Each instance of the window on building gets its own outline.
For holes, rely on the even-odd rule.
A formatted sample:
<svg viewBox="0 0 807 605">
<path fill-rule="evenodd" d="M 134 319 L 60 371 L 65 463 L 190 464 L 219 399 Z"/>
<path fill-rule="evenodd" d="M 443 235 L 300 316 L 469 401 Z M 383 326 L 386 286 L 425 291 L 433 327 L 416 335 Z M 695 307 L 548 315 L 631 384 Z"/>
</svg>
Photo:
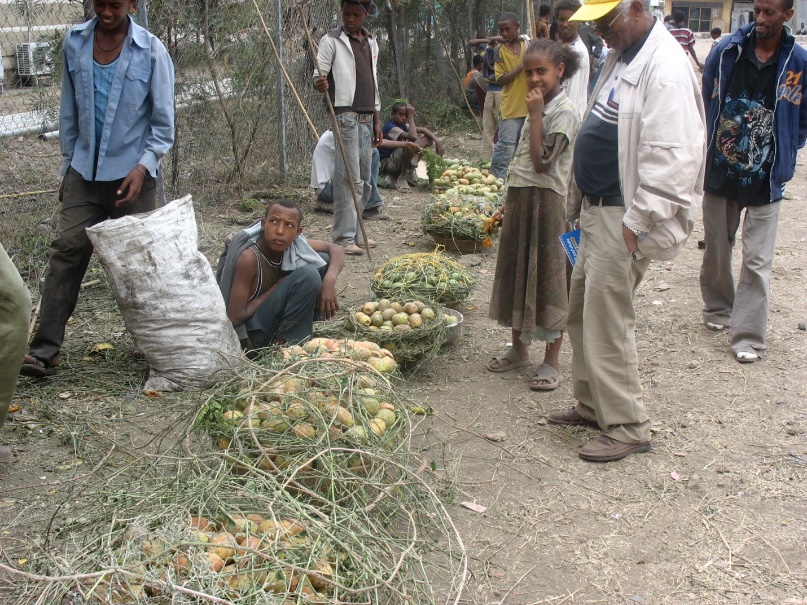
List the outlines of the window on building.
<svg viewBox="0 0 807 605">
<path fill-rule="evenodd" d="M 712 3 L 684 4 L 672 3 L 672 14 L 677 10 L 683 10 L 688 16 L 687 27 L 695 32 L 709 32 L 712 28 L 712 10 L 718 8 L 722 8 L 722 4 Z"/>
</svg>

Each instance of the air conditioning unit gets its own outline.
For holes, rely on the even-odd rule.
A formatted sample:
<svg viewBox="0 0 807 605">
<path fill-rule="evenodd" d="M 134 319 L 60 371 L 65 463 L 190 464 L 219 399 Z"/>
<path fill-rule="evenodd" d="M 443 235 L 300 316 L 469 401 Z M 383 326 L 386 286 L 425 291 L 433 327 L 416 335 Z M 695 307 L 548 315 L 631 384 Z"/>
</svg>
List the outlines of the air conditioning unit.
<svg viewBox="0 0 807 605">
<path fill-rule="evenodd" d="M 22 77 L 29 77 L 50 75 L 53 67 L 52 46 L 50 42 L 20 43 L 16 48 L 17 70 L 18 75 Z"/>
</svg>

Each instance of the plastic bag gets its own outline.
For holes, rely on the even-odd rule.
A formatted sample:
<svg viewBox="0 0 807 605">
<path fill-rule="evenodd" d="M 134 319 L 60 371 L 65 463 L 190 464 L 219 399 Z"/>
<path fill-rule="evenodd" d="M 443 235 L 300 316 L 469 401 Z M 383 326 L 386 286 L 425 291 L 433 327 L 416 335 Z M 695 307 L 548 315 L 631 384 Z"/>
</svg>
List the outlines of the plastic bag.
<svg viewBox="0 0 807 605">
<path fill-rule="evenodd" d="M 167 391 L 203 389 L 215 383 L 217 373 L 237 364 L 241 351 L 238 338 L 227 316 L 224 303 L 209 262 L 199 250 L 192 199 L 189 195 L 150 213 L 130 216 L 105 221 L 86 230 L 108 278 L 126 325 L 151 368 L 144 390 Z"/>
</svg>

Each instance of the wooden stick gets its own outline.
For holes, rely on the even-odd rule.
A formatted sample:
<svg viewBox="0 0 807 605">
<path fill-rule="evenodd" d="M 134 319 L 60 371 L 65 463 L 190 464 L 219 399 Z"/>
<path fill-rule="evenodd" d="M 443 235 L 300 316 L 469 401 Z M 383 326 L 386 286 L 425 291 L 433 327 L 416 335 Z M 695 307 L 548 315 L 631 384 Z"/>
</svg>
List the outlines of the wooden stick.
<svg viewBox="0 0 807 605">
<path fill-rule="evenodd" d="M 34 327 L 35 326 L 39 316 L 40 308 L 42 300 L 41 295 L 36 305 L 33 310 L 31 320 L 29 324 L 28 336 L 29 341 Z"/>
<path fill-rule="evenodd" d="M 20 197 L 49 194 L 52 193 L 57 193 L 60 189 L 53 189 L 49 190 L 45 190 L 26 192 L 0 195 L 0 199 L 8 199 Z"/>
<path fill-rule="evenodd" d="M 349 165 L 346 150 L 341 135 L 341 131 L 333 105 L 330 98 L 330 95 L 327 90 L 324 94 L 333 123 L 335 136 L 342 158 L 354 203 L 356 209 L 358 222 L 365 246 L 364 247 L 369 261 L 372 261 L 372 257 L 364 223 L 362 215 L 363 210 L 360 206 L 351 169 Z M 314 44 L 307 27 L 305 27 L 306 20 L 302 7 L 305 2 L 300 2 L 296 6 L 301 18 L 310 53 L 316 70 L 320 77 L 324 76 L 318 62 L 318 57 L 314 50 Z"/>
<path fill-rule="evenodd" d="M 256 11 L 261 22 L 279 66 L 293 95 L 299 106 L 308 124 L 315 142 L 319 142 L 319 134 L 308 113 L 305 106 L 302 101 L 297 92 L 293 82 L 286 70 L 272 37 L 263 17 L 256 0 L 253 1 Z"/>
<path fill-rule="evenodd" d="M 450 58 L 450 55 L 441 31 L 440 26 L 434 7 L 433 0 L 430 0 L 429 5 L 435 24 L 440 42 L 449 64 L 457 79 L 458 84 L 462 91 L 462 97 L 469 111 L 475 122 L 480 134 L 483 134 L 482 126 L 474 111 L 471 107 L 470 103 L 465 95 L 465 88 L 463 85 L 463 81 Z"/>
</svg>

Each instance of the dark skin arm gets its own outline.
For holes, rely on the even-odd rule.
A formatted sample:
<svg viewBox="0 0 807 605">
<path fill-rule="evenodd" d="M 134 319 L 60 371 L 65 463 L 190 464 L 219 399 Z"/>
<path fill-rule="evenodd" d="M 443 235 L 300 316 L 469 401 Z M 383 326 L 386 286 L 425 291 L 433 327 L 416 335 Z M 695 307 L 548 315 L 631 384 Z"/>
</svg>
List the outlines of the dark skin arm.
<svg viewBox="0 0 807 605">
<path fill-rule="evenodd" d="M 389 139 L 383 139 L 379 146 L 381 148 L 394 149 L 399 148 L 403 148 L 415 154 L 418 154 L 422 152 L 422 148 L 415 142 L 409 141 L 393 141 Z"/>
<path fill-rule="evenodd" d="M 409 126 L 408 131 L 402 132 L 400 136 L 405 139 L 412 141 L 416 141 L 418 137 L 418 128 L 416 125 L 414 117 L 415 112 L 414 108 L 411 104 L 407 104 L 406 111 L 407 121 Z"/>
<path fill-rule="evenodd" d="M 545 99 L 539 88 L 530 89 L 526 98 L 529 113 L 530 131 L 530 139 L 529 143 L 530 155 L 534 170 L 538 173 L 544 172 L 546 168 L 541 165 L 541 156 L 543 152 L 543 126 L 542 122 Z"/>
<path fill-rule="evenodd" d="M 143 183 L 148 173 L 146 168 L 139 163 L 135 168 L 132 169 L 124 179 L 116 195 L 123 195 L 125 196 L 115 202 L 116 207 L 124 207 L 129 205 L 137 200 L 142 189 Z"/>
<path fill-rule="evenodd" d="M 340 245 L 320 240 L 308 240 L 308 242 L 315 251 L 328 253 L 330 257 L 329 267 L 325 275 L 322 279 L 322 285 L 317 303 L 317 307 L 321 315 L 329 320 L 335 314 L 339 307 L 337 299 L 336 282 L 337 277 L 342 270 L 344 265 L 344 248 Z"/>
<path fill-rule="evenodd" d="M 424 127 L 417 127 L 417 132 L 419 136 L 424 136 L 429 139 L 433 142 L 435 146 L 435 150 L 438 155 L 443 156 L 444 154 L 444 147 L 441 139 L 431 131 Z"/>
<path fill-rule="evenodd" d="M 514 81 L 518 75 L 522 73 L 523 69 L 523 65 L 520 63 L 516 68 L 500 77 L 496 79 L 496 84 L 499 86 L 504 87 Z"/>
<path fill-rule="evenodd" d="M 698 60 L 694 47 L 690 49 L 690 53 L 699 69 L 703 72 L 704 65 Z"/>
<path fill-rule="evenodd" d="M 259 268 L 257 258 L 251 250 L 244 250 L 238 257 L 227 309 L 227 315 L 234 326 L 241 325 L 254 315 L 260 306 L 282 281 L 283 277 L 266 292 L 251 301 L 248 300 L 257 286 Z"/>
</svg>

